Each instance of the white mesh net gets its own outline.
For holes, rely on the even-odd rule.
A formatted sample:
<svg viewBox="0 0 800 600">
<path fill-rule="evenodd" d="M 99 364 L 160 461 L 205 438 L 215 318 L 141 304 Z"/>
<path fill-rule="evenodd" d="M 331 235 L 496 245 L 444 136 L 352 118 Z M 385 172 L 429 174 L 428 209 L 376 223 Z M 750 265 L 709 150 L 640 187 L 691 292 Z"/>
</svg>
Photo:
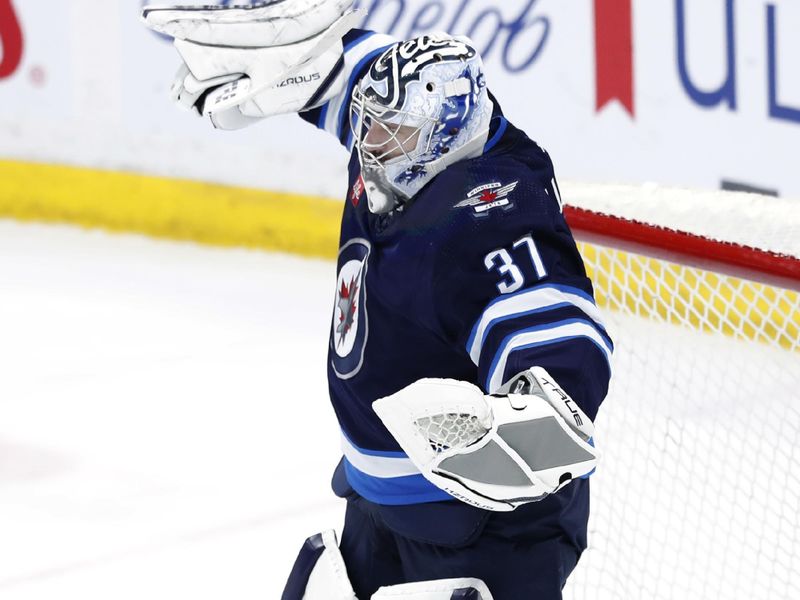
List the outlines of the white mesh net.
<svg viewBox="0 0 800 600">
<path fill-rule="evenodd" d="M 481 439 L 489 430 L 481 424 L 477 416 L 466 413 L 445 413 L 415 420 L 415 424 L 419 430 L 428 440 L 432 448 L 438 453 L 451 448 L 462 448 Z"/>
<path fill-rule="evenodd" d="M 567 599 L 800 599 L 800 300 L 797 293 L 604 247 L 579 244 L 616 346 L 612 387 L 597 419 L 597 442 L 604 454 L 593 480 L 588 548 L 564 591 Z"/>
</svg>

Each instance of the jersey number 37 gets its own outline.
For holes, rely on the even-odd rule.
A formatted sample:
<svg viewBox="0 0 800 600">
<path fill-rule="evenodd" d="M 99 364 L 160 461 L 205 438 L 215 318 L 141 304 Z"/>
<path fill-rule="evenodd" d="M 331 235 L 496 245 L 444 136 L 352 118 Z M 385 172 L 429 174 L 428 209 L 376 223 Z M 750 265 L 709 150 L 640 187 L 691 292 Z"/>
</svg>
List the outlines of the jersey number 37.
<svg viewBox="0 0 800 600">
<path fill-rule="evenodd" d="M 525 285 L 525 278 L 520 268 L 515 263 L 509 251 L 505 248 L 500 248 L 490 252 L 485 256 L 484 263 L 488 271 L 496 270 L 503 278 L 497 285 L 498 291 L 502 294 L 512 293 Z M 527 247 L 535 271 L 536 277 L 539 280 L 547 276 L 547 271 L 531 234 L 519 239 L 513 243 L 513 248 Z"/>
</svg>

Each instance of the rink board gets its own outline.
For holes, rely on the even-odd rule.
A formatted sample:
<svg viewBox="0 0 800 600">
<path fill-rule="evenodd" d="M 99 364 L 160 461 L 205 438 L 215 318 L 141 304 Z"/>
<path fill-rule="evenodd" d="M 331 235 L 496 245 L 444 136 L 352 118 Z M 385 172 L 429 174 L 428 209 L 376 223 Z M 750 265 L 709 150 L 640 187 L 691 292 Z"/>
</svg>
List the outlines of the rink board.
<svg viewBox="0 0 800 600">
<path fill-rule="evenodd" d="M 85 168 L 0 160 L 0 215 L 26 221 L 57 222 L 223 246 L 239 246 L 291 253 L 306 257 L 335 258 L 338 247 L 338 234 L 342 203 L 327 198 Z M 632 267 L 629 253 L 617 250 L 609 260 L 614 266 L 602 274 L 593 272 L 592 264 L 599 248 L 587 243 L 580 244 L 591 278 L 600 280 L 598 302 L 604 308 L 624 307 L 628 312 L 678 324 L 688 320 L 692 326 L 712 331 L 721 325 L 725 334 L 767 342 L 775 340 L 785 348 L 796 349 L 800 331 L 800 294 L 780 291 L 784 298 L 775 306 L 771 306 L 775 293 L 771 287 L 732 278 L 733 284 L 716 293 L 707 285 L 688 284 L 680 267 L 646 259 L 637 262 L 638 275 L 633 279 L 625 271 Z M 690 279 L 698 283 L 707 279 L 708 274 L 693 268 Z M 658 273 L 658 280 L 641 276 L 642 272 Z M 634 290 L 627 287 L 637 279 L 642 281 Z M 732 320 L 733 327 L 723 324 Z"/>
</svg>

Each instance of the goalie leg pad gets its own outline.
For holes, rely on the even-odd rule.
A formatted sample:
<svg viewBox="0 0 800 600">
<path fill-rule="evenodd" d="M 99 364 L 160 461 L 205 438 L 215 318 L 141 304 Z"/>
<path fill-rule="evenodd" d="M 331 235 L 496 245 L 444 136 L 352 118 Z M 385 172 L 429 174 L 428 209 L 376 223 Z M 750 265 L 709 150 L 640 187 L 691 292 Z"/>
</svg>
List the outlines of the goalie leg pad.
<svg viewBox="0 0 800 600">
<path fill-rule="evenodd" d="M 390 586 L 381 588 L 372 596 L 371 600 L 493 600 L 492 596 L 484 582 L 475 578 L 456 578 L 420 582 Z"/>
<path fill-rule="evenodd" d="M 308 538 L 301 548 L 282 595 L 281 600 L 357 600 L 351 584 L 348 578 L 344 562 L 340 552 L 335 534 L 331 529 Z"/>
</svg>

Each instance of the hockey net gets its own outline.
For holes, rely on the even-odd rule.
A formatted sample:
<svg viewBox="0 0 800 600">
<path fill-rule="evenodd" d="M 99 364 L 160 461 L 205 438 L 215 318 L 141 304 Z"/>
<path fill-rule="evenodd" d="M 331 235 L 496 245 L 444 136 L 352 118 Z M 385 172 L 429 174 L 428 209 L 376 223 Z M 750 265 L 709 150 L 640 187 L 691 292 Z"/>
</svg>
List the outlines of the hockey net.
<svg viewBox="0 0 800 600">
<path fill-rule="evenodd" d="M 597 446 L 604 452 L 593 481 L 588 548 L 564 591 L 567 599 L 755 599 L 800 598 L 800 298 L 800 203 L 751 195 L 572 186 L 563 192 L 574 204 L 565 208 L 615 343 L 614 372 L 610 391 L 597 419 Z"/>
</svg>

